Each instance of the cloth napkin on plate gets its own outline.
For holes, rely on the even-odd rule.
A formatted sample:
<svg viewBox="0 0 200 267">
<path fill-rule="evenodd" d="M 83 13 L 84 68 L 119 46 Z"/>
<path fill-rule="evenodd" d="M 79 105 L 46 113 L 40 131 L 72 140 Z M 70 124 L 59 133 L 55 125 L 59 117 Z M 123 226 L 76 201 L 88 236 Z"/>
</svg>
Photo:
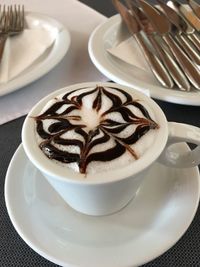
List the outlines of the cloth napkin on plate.
<svg viewBox="0 0 200 267">
<path fill-rule="evenodd" d="M 76 83 L 94 81 L 107 81 L 108 79 L 99 72 L 90 60 L 88 52 L 88 42 L 91 32 L 101 23 L 105 22 L 107 18 L 96 11 L 76 0 L 50 0 L 46 1 L 36 0 L 18 0 L 17 3 L 25 5 L 25 10 L 45 14 L 59 21 L 69 30 L 71 37 L 71 44 L 69 50 L 66 55 L 56 67 L 47 74 L 38 80 L 24 87 L 9 94 L 0 97 L 0 124 L 2 124 L 24 115 L 28 113 L 32 106 L 43 97 L 55 90 Z M 13 4 L 13 0 L 2 0 L 1 3 L 6 5 Z"/>
<path fill-rule="evenodd" d="M 147 73 L 152 73 L 148 64 L 141 49 L 134 38 L 132 37 L 131 37 L 127 39 L 118 44 L 117 46 L 107 49 L 108 52 L 119 59 L 129 64 L 137 67 L 144 71 L 149 72 Z"/>
<path fill-rule="evenodd" d="M 4 49 L 2 60 L 0 66 L 0 83 L 5 83 L 17 76 L 29 67 L 53 44 L 56 37 L 56 33 L 45 29 L 32 28 L 32 19 L 31 15 L 26 15 L 26 24 L 27 26 L 22 33 L 12 37 L 8 37 Z"/>
</svg>

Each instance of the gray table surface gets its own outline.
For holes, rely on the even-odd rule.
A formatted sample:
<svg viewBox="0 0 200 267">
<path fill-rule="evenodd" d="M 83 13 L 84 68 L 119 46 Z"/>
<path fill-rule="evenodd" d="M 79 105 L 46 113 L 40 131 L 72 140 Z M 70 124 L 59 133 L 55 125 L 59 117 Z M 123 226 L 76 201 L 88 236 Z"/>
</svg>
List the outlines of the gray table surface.
<svg viewBox="0 0 200 267">
<path fill-rule="evenodd" d="M 8 166 L 11 158 L 16 149 L 21 142 L 21 128 L 25 117 L 23 117 L 0 126 L 0 267 L 36 266 L 45 266 L 52 267 L 56 265 L 48 261 L 37 254 L 30 248 L 26 244 L 16 232 L 8 216 L 5 205 L 4 194 L 4 184 L 6 172 Z M 169 250 L 157 259 L 145 265 L 147 267 L 153 266 L 162 267 L 170 267 L 181 266 L 185 267 L 192 266 L 200 266 L 200 208 L 199 208 L 193 221 L 189 228 L 182 238 Z M 200 107 L 186 106 L 167 103 L 160 101 L 156 101 L 161 107 L 165 113 L 168 120 L 192 124 L 200 127 Z M 111 1 L 89 0 L 81 0 L 86 4 L 90 6 L 105 15 L 109 17 L 115 14 L 116 12 L 112 6 Z M 1 113 L 0 116 L 4 116 Z"/>
</svg>

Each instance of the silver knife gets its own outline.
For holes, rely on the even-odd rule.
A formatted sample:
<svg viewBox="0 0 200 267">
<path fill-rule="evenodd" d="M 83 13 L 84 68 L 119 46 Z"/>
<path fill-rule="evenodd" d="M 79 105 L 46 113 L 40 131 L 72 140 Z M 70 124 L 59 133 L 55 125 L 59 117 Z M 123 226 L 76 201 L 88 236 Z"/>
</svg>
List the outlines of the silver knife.
<svg viewBox="0 0 200 267">
<path fill-rule="evenodd" d="M 198 68 L 182 50 L 179 46 L 178 44 L 173 38 L 170 33 L 170 23 L 166 16 L 160 11 L 143 0 L 138 0 L 143 10 L 151 22 L 154 26 L 158 34 L 160 34 L 163 39 L 177 60 L 182 69 L 185 73 L 190 82 L 192 83 L 195 88 L 200 90 L 200 73 Z"/>
<path fill-rule="evenodd" d="M 155 37 L 155 29 L 154 29 L 152 24 L 150 24 L 147 18 L 143 12 L 136 6 L 134 2 L 130 0 L 126 0 L 128 6 L 131 11 L 131 12 L 138 22 L 141 28 L 146 34 L 148 38 L 152 45 L 158 53 L 168 71 L 175 82 L 180 89 L 186 91 L 184 90 L 189 91 L 191 86 L 187 78 L 176 62 L 176 61 L 173 56 L 169 53 L 168 52 Z"/>
<path fill-rule="evenodd" d="M 153 73 L 159 82 L 165 87 L 172 88 L 173 86 L 173 82 L 169 74 L 156 54 L 152 53 L 140 34 L 140 30 L 141 30 L 137 22 L 134 18 L 129 12 L 127 8 L 118 0 L 114 0 L 112 1 L 115 7 L 120 14 L 123 20 L 128 28 L 129 32 L 134 36 L 139 45 L 143 51 L 145 57 Z"/>
<path fill-rule="evenodd" d="M 179 32 L 175 33 L 177 39 L 179 43 L 183 48 L 190 58 L 198 65 L 200 65 L 200 48 L 197 52 L 197 50 L 185 34 L 187 28 L 187 24 L 185 22 L 182 18 L 182 17 L 177 14 L 176 11 L 175 11 L 160 0 L 157 0 L 157 1 L 166 15 L 173 25 L 175 25 L 174 28 L 176 27 L 175 32 L 177 28 L 177 31 Z"/>
</svg>

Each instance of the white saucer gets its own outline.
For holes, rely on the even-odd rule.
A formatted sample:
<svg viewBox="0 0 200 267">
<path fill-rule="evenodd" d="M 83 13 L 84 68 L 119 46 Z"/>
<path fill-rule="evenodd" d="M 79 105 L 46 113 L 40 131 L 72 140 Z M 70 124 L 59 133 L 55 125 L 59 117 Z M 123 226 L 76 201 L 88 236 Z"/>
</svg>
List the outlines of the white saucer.
<svg viewBox="0 0 200 267">
<path fill-rule="evenodd" d="M 30 247 L 45 258 L 59 265 L 70 267 L 74 266 L 95 267 L 137 266 L 145 263 L 155 258 L 163 253 L 178 241 L 189 226 L 194 216 L 197 209 L 199 198 L 199 176 L 198 167 L 194 168 L 181 170 L 168 168 L 156 163 L 153 167 L 135 199 L 127 206 L 119 212 L 113 215 L 100 217 L 94 217 L 80 214 L 68 207 L 36 169 L 28 160 L 21 145 L 14 155 L 9 166 L 5 183 L 5 196 L 8 213 L 14 226 L 19 234 Z M 187 144 L 179 144 L 176 148 L 180 152 L 188 150 Z"/>
<path fill-rule="evenodd" d="M 70 44 L 70 33 L 61 23 L 54 19 L 48 16 L 42 14 L 30 12 L 27 14 L 31 15 L 32 20 L 31 23 L 31 29 L 38 28 L 45 28 L 53 32 L 58 32 L 54 44 L 51 49 L 49 49 L 38 59 L 29 67 L 15 78 L 11 80 L 4 84 L 0 84 L 0 96 L 2 96 L 17 90 L 26 85 L 38 79 L 47 73 L 57 65 L 65 55 L 69 48 Z"/>
<path fill-rule="evenodd" d="M 99 70 L 102 73 L 107 77 L 112 80 L 123 85 L 129 86 L 146 93 L 153 98 L 169 102 L 180 104 L 193 105 L 200 106 L 200 90 L 194 90 L 190 92 L 186 92 L 178 90 L 171 89 L 167 89 L 161 86 L 158 81 L 154 78 L 153 74 L 151 75 L 147 75 L 148 73 L 138 68 L 128 64 L 114 57 L 107 52 L 107 49 L 111 48 L 118 44 L 130 36 L 122 25 L 120 15 L 118 14 L 113 16 L 94 30 L 90 37 L 88 46 L 90 58 L 94 64 Z M 139 80 L 138 75 L 140 78 Z"/>
</svg>

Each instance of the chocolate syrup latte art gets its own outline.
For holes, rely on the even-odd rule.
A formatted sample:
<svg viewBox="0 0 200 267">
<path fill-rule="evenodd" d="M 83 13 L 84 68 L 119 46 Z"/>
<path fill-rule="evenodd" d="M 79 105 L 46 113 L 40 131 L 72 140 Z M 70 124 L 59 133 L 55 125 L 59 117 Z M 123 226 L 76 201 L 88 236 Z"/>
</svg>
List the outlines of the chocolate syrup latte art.
<svg viewBox="0 0 200 267">
<path fill-rule="evenodd" d="M 91 88 L 82 88 L 74 90 L 58 96 L 47 103 L 40 115 L 34 118 L 36 122 L 36 130 L 37 140 L 40 148 L 48 158 L 65 167 L 68 167 L 82 174 L 93 173 L 101 171 L 110 170 L 123 167 L 139 159 L 152 145 L 156 135 L 154 133 L 159 127 L 152 117 L 153 115 L 144 104 L 142 100 L 134 99 L 132 95 L 121 89 L 116 88 L 112 87 L 106 87 L 98 86 Z"/>
</svg>

